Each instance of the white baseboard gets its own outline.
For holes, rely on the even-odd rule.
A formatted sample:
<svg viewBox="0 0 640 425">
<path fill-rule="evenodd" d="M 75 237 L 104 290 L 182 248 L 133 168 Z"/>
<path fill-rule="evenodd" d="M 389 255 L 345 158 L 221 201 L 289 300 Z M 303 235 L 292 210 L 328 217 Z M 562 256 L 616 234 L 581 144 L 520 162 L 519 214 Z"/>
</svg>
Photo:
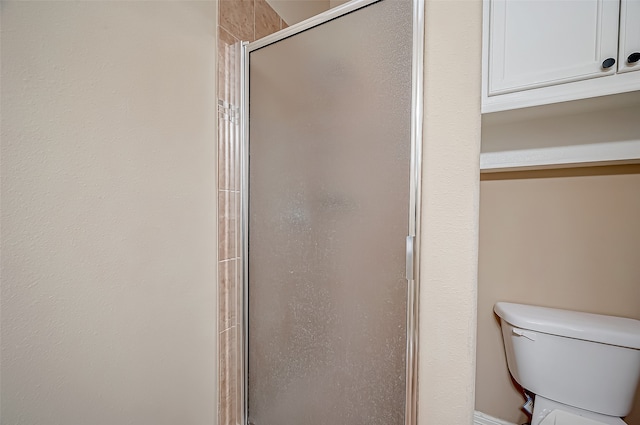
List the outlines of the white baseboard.
<svg viewBox="0 0 640 425">
<path fill-rule="evenodd" d="M 491 416 L 475 410 L 474 415 L 474 420 L 473 424 L 476 425 L 517 425 L 510 422 L 505 421 Z"/>
</svg>

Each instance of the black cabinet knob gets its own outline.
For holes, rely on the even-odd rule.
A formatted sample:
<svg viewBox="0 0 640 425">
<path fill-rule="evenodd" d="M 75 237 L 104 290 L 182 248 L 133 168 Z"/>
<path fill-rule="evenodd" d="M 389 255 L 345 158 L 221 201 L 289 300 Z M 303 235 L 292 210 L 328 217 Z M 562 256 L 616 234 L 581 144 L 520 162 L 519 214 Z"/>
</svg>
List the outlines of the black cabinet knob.
<svg viewBox="0 0 640 425">
<path fill-rule="evenodd" d="M 602 64 L 602 68 L 605 69 L 611 68 L 615 63 L 617 61 L 613 58 L 608 58 L 604 60 Z"/>
<path fill-rule="evenodd" d="M 634 52 L 628 56 L 627 61 L 630 65 L 631 64 L 638 62 L 640 59 L 640 52 Z"/>
</svg>

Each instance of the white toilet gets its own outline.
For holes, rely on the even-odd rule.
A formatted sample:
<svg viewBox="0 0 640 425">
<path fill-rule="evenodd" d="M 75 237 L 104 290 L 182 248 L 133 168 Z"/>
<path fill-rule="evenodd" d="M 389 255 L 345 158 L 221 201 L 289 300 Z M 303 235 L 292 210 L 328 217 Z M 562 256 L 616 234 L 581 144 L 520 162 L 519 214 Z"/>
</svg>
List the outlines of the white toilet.
<svg viewBox="0 0 640 425">
<path fill-rule="evenodd" d="M 622 425 L 626 423 L 621 419 L 630 412 L 640 376 L 640 321 L 632 319 L 518 304 L 498 302 L 493 309 L 500 318 L 508 366 L 511 375 L 522 387 L 535 395 L 531 425 Z"/>
</svg>

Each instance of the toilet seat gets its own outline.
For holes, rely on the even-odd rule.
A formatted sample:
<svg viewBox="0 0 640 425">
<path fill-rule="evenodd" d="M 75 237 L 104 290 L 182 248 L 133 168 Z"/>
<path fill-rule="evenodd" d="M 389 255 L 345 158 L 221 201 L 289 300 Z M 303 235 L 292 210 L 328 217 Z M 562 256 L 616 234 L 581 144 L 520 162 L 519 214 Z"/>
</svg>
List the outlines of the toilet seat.
<svg viewBox="0 0 640 425">
<path fill-rule="evenodd" d="M 606 423 L 598 421 L 588 418 L 581 416 L 576 415 L 571 413 L 559 410 L 553 410 L 540 423 L 540 425 L 607 425 Z M 626 424 L 620 418 L 619 420 L 619 424 Z"/>
</svg>

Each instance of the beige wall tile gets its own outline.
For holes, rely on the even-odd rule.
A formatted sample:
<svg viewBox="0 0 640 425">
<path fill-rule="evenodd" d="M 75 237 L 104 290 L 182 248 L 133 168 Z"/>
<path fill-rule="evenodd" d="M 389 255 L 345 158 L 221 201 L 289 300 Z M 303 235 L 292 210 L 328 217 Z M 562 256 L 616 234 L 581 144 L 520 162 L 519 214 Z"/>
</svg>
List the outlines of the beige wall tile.
<svg viewBox="0 0 640 425">
<path fill-rule="evenodd" d="M 220 0 L 219 5 L 219 22 L 221 26 L 234 36 L 243 41 L 254 41 L 254 0 Z"/>
<path fill-rule="evenodd" d="M 228 191 L 219 191 L 218 203 L 219 249 L 219 260 L 228 260 L 236 257 L 236 247 L 237 243 L 236 238 L 236 193 Z"/>
<path fill-rule="evenodd" d="M 232 327 L 219 334 L 220 359 L 219 378 L 220 387 L 219 394 L 218 425 L 236 425 L 237 421 L 237 375 L 236 371 L 237 365 L 237 342 L 236 327 Z"/>
<path fill-rule="evenodd" d="M 235 68 L 229 59 L 231 48 L 234 45 L 240 41 L 233 36 L 226 30 L 218 25 L 218 98 L 228 102 L 232 101 L 230 89 L 233 76 L 232 74 L 238 71 Z"/>
<path fill-rule="evenodd" d="M 278 15 L 265 0 L 255 0 L 255 38 L 258 39 L 269 35 L 280 30 L 280 23 L 281 19 Z"/>
<path fill-rule="evenodd" d="M 237 264 L 237 260 L 228 260 L 219 263 L 218 272 L 218 286 L 219 290 L 218 295 L 219 317 L 218 315 L 219 330 L 224 331 L 237 323 L 236 317 L 237 305 L 237 296 L 236 292 L 237 278 L 236 270 Z"/>
</svg>

